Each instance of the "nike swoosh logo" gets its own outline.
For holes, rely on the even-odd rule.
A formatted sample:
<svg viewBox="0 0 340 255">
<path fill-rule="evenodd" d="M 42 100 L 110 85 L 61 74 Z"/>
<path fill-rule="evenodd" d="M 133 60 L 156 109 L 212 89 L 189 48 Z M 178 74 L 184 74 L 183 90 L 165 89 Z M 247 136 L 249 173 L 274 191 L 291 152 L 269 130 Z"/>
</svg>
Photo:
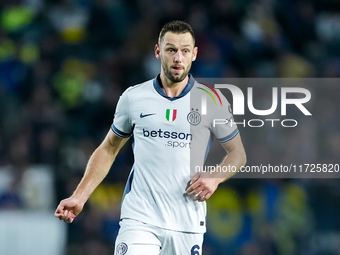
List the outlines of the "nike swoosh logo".
<svg viewBox="0 0 340 255">
<path fill-rule="evenodd" d="M 140 117 L 141 118 L 148 117 L 149 116 L 157 114 L 155 113 L 147 114 L 143 115 L 141 112 Z"/>
</svg>

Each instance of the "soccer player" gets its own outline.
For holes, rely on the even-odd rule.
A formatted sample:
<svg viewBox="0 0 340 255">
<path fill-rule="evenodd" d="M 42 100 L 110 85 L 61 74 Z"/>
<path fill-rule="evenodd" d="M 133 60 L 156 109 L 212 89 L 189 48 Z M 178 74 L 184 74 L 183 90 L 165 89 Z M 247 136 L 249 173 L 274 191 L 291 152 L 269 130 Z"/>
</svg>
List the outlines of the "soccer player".
<svg viewBox="0 0 340 255">
<path fill-rule="evenodd" d="M 196 58 L 198 50 L 195 46 L 194 32 L 186 22 L 174 21 L 167 24 L 162 28 L 155 50 L 155 57 L 161 60 L 161 73 L 154 79 L 129 88 L 122 94 L 117 105 L 112 126 L 105 138 L 90 158 L 83 177 L 73 194 L 68 198 L 61 201 L 54 215 L 65 222 L 71 223 L 82 210 L 85 203 L 94 190 L 106 176 L 119 151 L 129 138 L 133 136 L 134 163 L 127 182 L 122 202 L 120 227 L 115 246 L 115 255 L 157 255 L 183 254 L 199 255 L 202 251 L 203 234 L 206 230 L 206 207 L 205 202 L 214 192 L 220 183 L 230 178 L 235 172 L 193 172 L 196 166 L 202 166 L 209 148 L 212 134 L 219 140 L 227 155 L 220 166 L 234 166 L 237 170 L 246 163 L 245 153 L 237 127 L 231 124 L 215 125 L 214 119 L 230 120 L 232 117 L 229 104 L 220 92 L 207 85 L 199 84 L 189 73 L 192 63 Z M 204 98 L 205 109 L 203 112 L 200 98 Z"/>
</svg>

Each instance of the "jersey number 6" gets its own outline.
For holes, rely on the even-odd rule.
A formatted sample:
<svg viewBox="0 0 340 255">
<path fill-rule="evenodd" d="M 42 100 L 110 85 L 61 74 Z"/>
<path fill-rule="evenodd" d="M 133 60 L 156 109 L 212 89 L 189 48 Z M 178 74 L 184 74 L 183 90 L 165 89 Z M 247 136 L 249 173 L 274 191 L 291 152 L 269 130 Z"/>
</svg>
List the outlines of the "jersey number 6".
<svg viewBox="0 0 340 255">
<path fill-rule="evenodd" d="M 200 254 L 199 251 L 200 248 L 199 245 L 194 245 L 191 249 L 191 255 L 199 255 Z"/>
</svg>

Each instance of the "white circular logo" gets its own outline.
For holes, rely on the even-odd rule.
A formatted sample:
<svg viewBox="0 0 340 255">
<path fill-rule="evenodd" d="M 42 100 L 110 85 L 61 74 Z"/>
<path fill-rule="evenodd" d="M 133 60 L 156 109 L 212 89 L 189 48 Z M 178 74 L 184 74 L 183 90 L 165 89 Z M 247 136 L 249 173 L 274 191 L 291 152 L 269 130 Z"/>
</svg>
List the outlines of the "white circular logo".
<svg viewBox="0 0 340 255">
<path fill-rule="evenodd" d="M 116 255 L 123 255 L 127 253 L 128 249 L 128 247 L 126 243 L 122 242 L 118 244 L 116 248 Z"/>
<path fill-rule="evenodd" d="M 198 112 L 194 111 L 190 112 L 187 116 L 187 119 L 190 124 L 195 126 L 199 124 L 201 121 L 201 116 Z"/>
</svg>

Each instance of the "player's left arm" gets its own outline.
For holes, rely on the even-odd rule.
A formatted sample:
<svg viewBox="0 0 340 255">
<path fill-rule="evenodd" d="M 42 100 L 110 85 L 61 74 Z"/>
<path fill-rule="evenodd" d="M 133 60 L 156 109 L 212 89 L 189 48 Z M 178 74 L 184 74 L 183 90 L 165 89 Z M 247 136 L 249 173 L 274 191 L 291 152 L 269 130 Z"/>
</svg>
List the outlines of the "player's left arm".
<svg viewBox="0 0 340 255">
<path fill-rule="evenodd" d="M 190 185 L 186 191 L 189 195 L 196 195 L 194 201 L 202 202 L 210 198 L 217 188 L 219 184 L 227 180 L 233 176 L 240 168 L 246 164 L 246 155 L 240 135 L 239 133 L 235 138 L 228 142 L 222 144 L 227 154 L 223 161 L 220 163 L 221 168 L 231 166 L 235 166 L 237 171 L 216 172 L 212 173 L 208 172 L 200 172 L 194 175 L 191 180 Z"/>
</svg>

